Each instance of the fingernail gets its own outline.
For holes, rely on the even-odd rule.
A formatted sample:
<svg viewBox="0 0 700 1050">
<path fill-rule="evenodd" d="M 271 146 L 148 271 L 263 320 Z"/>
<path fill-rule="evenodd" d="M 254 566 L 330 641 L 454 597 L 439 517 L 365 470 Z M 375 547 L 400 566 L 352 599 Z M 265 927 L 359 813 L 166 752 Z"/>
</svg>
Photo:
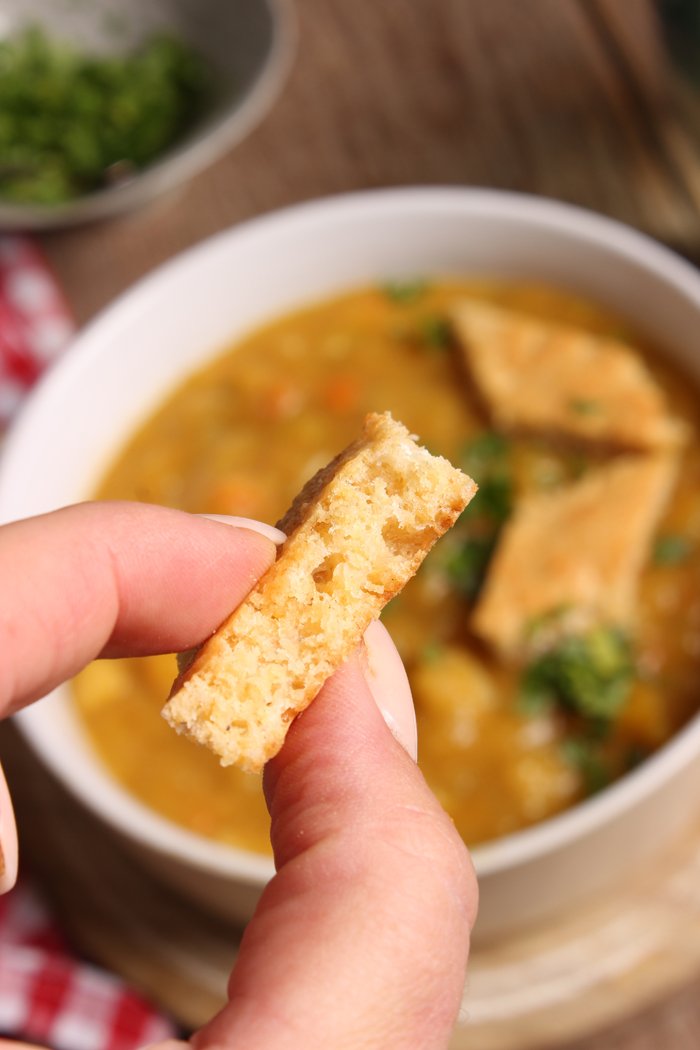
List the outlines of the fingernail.
<svg viewBox="0 0 700 1050">
<path fill-rule="evenodd" d="M 17 878 L 18 856 L 18 847 L 17 834 L 14 813 L 4 774 L 0 768 L 0 894 L 7 892 L 14 886 Z"/>
<path fill-rule="evenodd" d="M 201 514 L 197 516 L 203 517 L 239 528 L 244 528 L 264 536 L 269 539 L 276 545 L 280 545 L 285 542 L 286 536 L 282 531 L 271 525 L 256 520 L 243 517 L 215 514 Z"/>
<path fill-rule="evenodd" d="M 373 621 L 364 634 L 366 660 L 363 669 L 369 687 L 385 722 L 396 739 L 413 759 L 417 760 L 417 726 L 410 686 L 402 660 L 386 628 L 378 621 Z"/>
</svg>

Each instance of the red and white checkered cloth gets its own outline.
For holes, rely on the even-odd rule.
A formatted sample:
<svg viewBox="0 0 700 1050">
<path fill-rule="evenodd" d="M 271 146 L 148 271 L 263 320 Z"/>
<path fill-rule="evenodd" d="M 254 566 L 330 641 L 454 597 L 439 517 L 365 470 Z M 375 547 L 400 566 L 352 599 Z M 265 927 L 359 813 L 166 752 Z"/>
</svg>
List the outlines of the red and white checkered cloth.
<svg viewBox="0 0 700 1050">
<path fill-rule="evenodd" d="M 23 237 L 0 236 L 0 427 L 6 425 L 20 406 L 25 395 L 42 372 L 63 351 L 74 331 L 74 323 L 66 302 L 40 253 L 31 241 Z"/>
<path fill-rule="evenodd" d="M 42 902 L 30 888 L 21 884 L 0 900 L 0 1037 L 38 1042 L 58 1050 L 131 1050 L 174 1035 L 175 1027 L 140 996 L 115 977 L 73 957 Z M 75 329 L 68 306 L 35 244 L 24 237 L 0 236 L 0 433 L 11 420 L 34 382 L 66 347 Z"/>
<path fill-rule="evenodd" d="M 60 1050 L 131 1050 L 174 1036 L 174 1026 L 159 1014 L 139 995 L 113 976 L 75 959 L 67 949 L 39 898 L 27 887 L 20 885 L 0 900 L 0 1032 L 4 1037 L 38 1042 Z"/>
</svg>

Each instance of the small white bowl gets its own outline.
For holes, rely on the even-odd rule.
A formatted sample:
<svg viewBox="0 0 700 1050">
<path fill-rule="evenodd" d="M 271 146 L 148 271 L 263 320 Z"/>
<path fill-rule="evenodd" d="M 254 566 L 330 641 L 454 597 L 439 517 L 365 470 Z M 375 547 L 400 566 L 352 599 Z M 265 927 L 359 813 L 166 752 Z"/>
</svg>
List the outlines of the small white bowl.
<svg viewBox="0 0 700 1050">
<path fill-rule="evenodd" d="M 381 191 L 336 198 L 286 210 L 222 233 L 166 265 L 132 289 L 91 324 L 34 393 L 8 440 L 0 468 L 0 521 L 37 514 L 90 496 L 104 469 L 135 428 L 186 375 L 255 326 L 302 303 L 360 285 L 400 277 L 466 274 L 544 281 L 576 291 L 629 317 L 699 381 L 700 276 L 686 263 L 652 241 L 613 222 L 561 204 L 504 193 L 440 188 Z M 700 718 L 695 719 L 648 762 L 600 795 L 547 822 L 473 851 L 481 887 L 480 936 L 499 935 L 574 904 L 586 895 L 622 879 L 664 846 L 696 813 L 700 774 Z M 40 756 L 65 785 L 122 835 L 165 878 L 228 917 L 247 918 L 273 867 L 268 859 L 210 842 L 170 823 L 129 796 L 94 757 L 71 705 L 66 686 L 18 716 L 20 726 Z"/>
</svg>

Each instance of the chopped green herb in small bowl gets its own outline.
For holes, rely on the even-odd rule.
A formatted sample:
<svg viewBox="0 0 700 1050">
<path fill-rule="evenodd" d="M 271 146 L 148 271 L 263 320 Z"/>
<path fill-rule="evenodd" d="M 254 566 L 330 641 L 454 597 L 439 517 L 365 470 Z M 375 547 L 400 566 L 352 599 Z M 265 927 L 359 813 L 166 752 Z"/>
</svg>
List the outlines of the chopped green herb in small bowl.
<svg viewBox="0 0 700 1050">
<path fill-rule="evenodd" d="M 148 38 L 137 50 L 123 55 L 92 55 L 50 38 L 36 25 L 0 43 L 0 199 L 21 204 L 59 205 L 132 177 L 180 141 L 204 113 L 215 89 L 209 67 L 197 52 L 177 36 L 161 34 Z"/>
<path fill-rule="evenodd" d="M 233 6 L 207 0 L 193 7 L 172 2 L 159 4 L 155 14 L 138 0 L 105 0 L 92 4 L 57 5 L 47 0 L 33 5 L 29 22 L 24 0 L 8 0 L 2 11 L 13 30 L 0 40 L 0 229 L 38 229 L 62 226 L 110 215 L 138 206 L 196 173 L 241 138 L 271 102 L 287 68 L 289 56 L 289 19 L 286 6 L 277 0 L 246 0 Z"/>
</svg>

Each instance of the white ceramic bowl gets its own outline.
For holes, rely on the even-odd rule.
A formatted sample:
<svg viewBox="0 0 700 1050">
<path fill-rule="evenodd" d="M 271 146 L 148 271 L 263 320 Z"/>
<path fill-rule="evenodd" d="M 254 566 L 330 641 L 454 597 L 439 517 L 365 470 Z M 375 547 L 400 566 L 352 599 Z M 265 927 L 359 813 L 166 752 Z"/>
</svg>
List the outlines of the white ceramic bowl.
<svg viewBox="0 0 700 1050">
<path fill-rule="evenodd" d="M 689 265 L 648 239 L 617 224 L 564 205 L 502 193 L 456 189 L 418 189 L 352 195 L 293 208 L 222 233 L 158 270 L 121 298 L 84 331 L 71 350 L 37 389 L 9 438 L 0 467 L 0 521 L 39 513 L 89 496 L 106 466 L 138 423 L 191 371 L 256 325 L 299 304 L 367 283 L 418 275 L 472 274 L 546 281 L 573 290 L 629 316 L 686 368 L 689 375 L 700 379 L 700 277 Z M 694 815 L 700 780 L 700 718 L 696 719 L 637 771 L 595 798 L 545 823 L 474 851 L 481 887 L 480 935 L 491 936 L 545 916 L 625 876 L 663 846 Z M 196 837 L 142 806 L 113 781 L 91 752 L 64 687 L 17 717 L 21 728 L 50 769 L 83 801 L 118 830 L 163 877 L 224 914 L 246 918 L 272 868 L 268 860 Z"/>
</svg>

